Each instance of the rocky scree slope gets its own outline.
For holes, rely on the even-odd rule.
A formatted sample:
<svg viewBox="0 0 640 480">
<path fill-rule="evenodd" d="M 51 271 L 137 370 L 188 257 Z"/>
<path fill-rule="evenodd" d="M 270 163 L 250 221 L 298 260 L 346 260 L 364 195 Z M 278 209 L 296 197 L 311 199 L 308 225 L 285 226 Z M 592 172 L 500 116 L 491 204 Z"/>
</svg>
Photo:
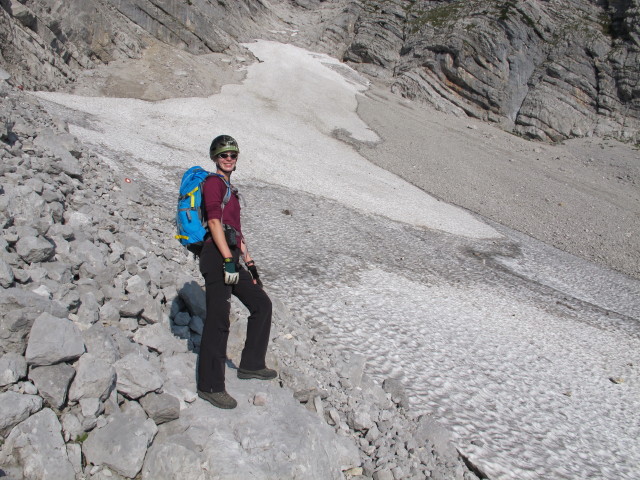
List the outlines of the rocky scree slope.
<svg viewBox="0 0 640 480">
<path fill-rule="evenodd" d="M 365 375 L 365 359 L 325 349 L 312 341 L 314 333 L 274 297 L 274 323 L 269 363 L 281 371 L 278 382 L 243 381 L 236 379 L 230 367 L 228 384 L 241 403 L 232 412 L 216 409 L 196 396 L 195 367 L 205 313 L 205 299 L 196 263 L 177 242 L 166 241 L 174 235 L 174 198 L 136 178 L 135 167 L 97 156 L 76 141 L 63 121 L 48 116 L 34 98 L 0 81 L 0 381 L 0 476 L 35 479 L 180 478 L 190 479 L 285 478 L 344 478 L 472 480 L 476 478 L 450 441 L 450 437 L 431 416 L 414 417 L 406 410 L 407 400 L 401 384 L 389 378 L 380 387 Z M 246 326 L 244 307 L 233 304 L 229 357 L 232 365 L 239 362 Z"/>
<path fill-rule="evenodd" d="M 339 57 L 364 73 L 387 82 L 393 91 L 408 98 L 432 104 L 441 110 L 497 122 L 507 129 L 533 139 L 556 141 L 571 137 L 609 135 L 626 141 L 640 142 L 640 0 L 326 0 L 271 1 L 243 0 L 234 2 L 155 0 L 0 0 L 0 65 L 12 75 L 14 84 L 33 89 L 57 89 L 76 78 L 77 72 L 118 59 L 140 57 L 146 48 L 159 41 L 194 54 L 211 53 L 248 54 L 238 43 L 258 38 L 290 42 Z"/>
</svg>

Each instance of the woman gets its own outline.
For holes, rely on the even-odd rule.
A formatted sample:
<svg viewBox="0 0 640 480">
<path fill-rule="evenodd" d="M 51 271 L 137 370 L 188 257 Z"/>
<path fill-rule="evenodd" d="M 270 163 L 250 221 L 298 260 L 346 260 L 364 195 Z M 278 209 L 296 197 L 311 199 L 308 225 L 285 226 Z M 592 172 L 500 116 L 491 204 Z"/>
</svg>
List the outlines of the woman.
<svg viewBox="0 0 640 480">
<path fill-rule="evenodd" d="M 271 301 L 263 289 L 255 264 L 249 255 L 241 228 L 240 215 L 240 204 L 237 189 L 231 185 L 230 179 L 239 157 L 238 143 L 229 135 L 222 135 L 215 138 L 210 147 L 210 158 L 216 163 L 216 173 L 207 178 L 203 186 L 203 206 L 209 232 L 200 256 L 200 270 L 205 279 L 207 312 L 201 341 L 198 368 L 198 395 L 218 408 L 235 408 L 238 402 L 225 391 L 225 368 L 227 343 L 229 332 L 230 294 L 235 295 L 249 310 L 246 340 L 237 374 L 238 378 L 268 380 L 277 377 L 277 372 L 266 367 L 265 360 L 271 325 Z M 241 256 L 246 269 L 239 264 Z"/>
</svg>

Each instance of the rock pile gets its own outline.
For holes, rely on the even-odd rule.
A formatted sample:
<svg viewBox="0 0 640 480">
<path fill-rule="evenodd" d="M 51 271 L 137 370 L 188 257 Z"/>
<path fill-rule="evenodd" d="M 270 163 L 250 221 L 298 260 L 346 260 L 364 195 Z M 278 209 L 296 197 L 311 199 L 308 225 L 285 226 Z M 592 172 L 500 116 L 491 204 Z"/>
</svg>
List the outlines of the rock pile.
<svg viewBox="0 0 640 480">
<path fill-rule="evenodd" d="M 413 478 L 474 479 L 444 432 L 431 417 L 411 418 L 402 386 L 390 379 L 381 387 L 366 377 L 364 359 L 344 356 L 313 343 L 313 331 L 289 314 L 285 305 L 276 298 L 272 351 L 268 362 L 281 370 L 280 382 L 241 381 L 231 375 L 242 348 L 246 314 L 240 304 L 234 303 L 229 355 L 229 388 L 241 402 L 235 411 L 217 410 L 196 396 L 195 365 L 205 313 L 204 295 L 195 263 L 172 237 L 173 200 L 137 180 L 124 179 L 114 161 L 106 162 L 77 142 L 64 123 L 46 115 L 35 99 L 3 83 L 0 87 L 0 286 L 0 434 L 3 440 L 0 456 L 1 471 L 12 478 L 50 479 L 163 478 L 310 478 L 353 478 L 400 479 Z"/>
</svg>

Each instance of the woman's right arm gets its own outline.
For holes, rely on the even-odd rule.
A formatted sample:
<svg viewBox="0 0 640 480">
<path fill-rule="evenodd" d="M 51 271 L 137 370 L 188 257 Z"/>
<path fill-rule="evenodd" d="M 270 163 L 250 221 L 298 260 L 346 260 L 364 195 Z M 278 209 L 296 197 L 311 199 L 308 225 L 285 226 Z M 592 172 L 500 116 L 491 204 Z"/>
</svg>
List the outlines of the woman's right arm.
<svg viewBox="0 0 640 480">
<path fill-rule="evenodd" d="M 214 242 L 223 258 L 231 258 L 232 254 L 226 240 L 221 220 L 219 219 L 212 219 L 207 222 L 210 233 Z"/>
</svg>

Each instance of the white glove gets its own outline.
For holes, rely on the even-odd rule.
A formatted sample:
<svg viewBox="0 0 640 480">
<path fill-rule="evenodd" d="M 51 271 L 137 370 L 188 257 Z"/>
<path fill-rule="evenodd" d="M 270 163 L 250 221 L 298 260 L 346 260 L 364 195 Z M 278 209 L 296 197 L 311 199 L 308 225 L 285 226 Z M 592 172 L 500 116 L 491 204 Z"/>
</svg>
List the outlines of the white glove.
<svg viewBox="0 0 640 480">
<path fill-rule="evenodd" d="M 236 265 L 232 258 L 224 258 L 224 280 L 225 284 L 230 285 L 237 284 L 239 280 L 239 274 L 236 270 Z"/>
</svg>

